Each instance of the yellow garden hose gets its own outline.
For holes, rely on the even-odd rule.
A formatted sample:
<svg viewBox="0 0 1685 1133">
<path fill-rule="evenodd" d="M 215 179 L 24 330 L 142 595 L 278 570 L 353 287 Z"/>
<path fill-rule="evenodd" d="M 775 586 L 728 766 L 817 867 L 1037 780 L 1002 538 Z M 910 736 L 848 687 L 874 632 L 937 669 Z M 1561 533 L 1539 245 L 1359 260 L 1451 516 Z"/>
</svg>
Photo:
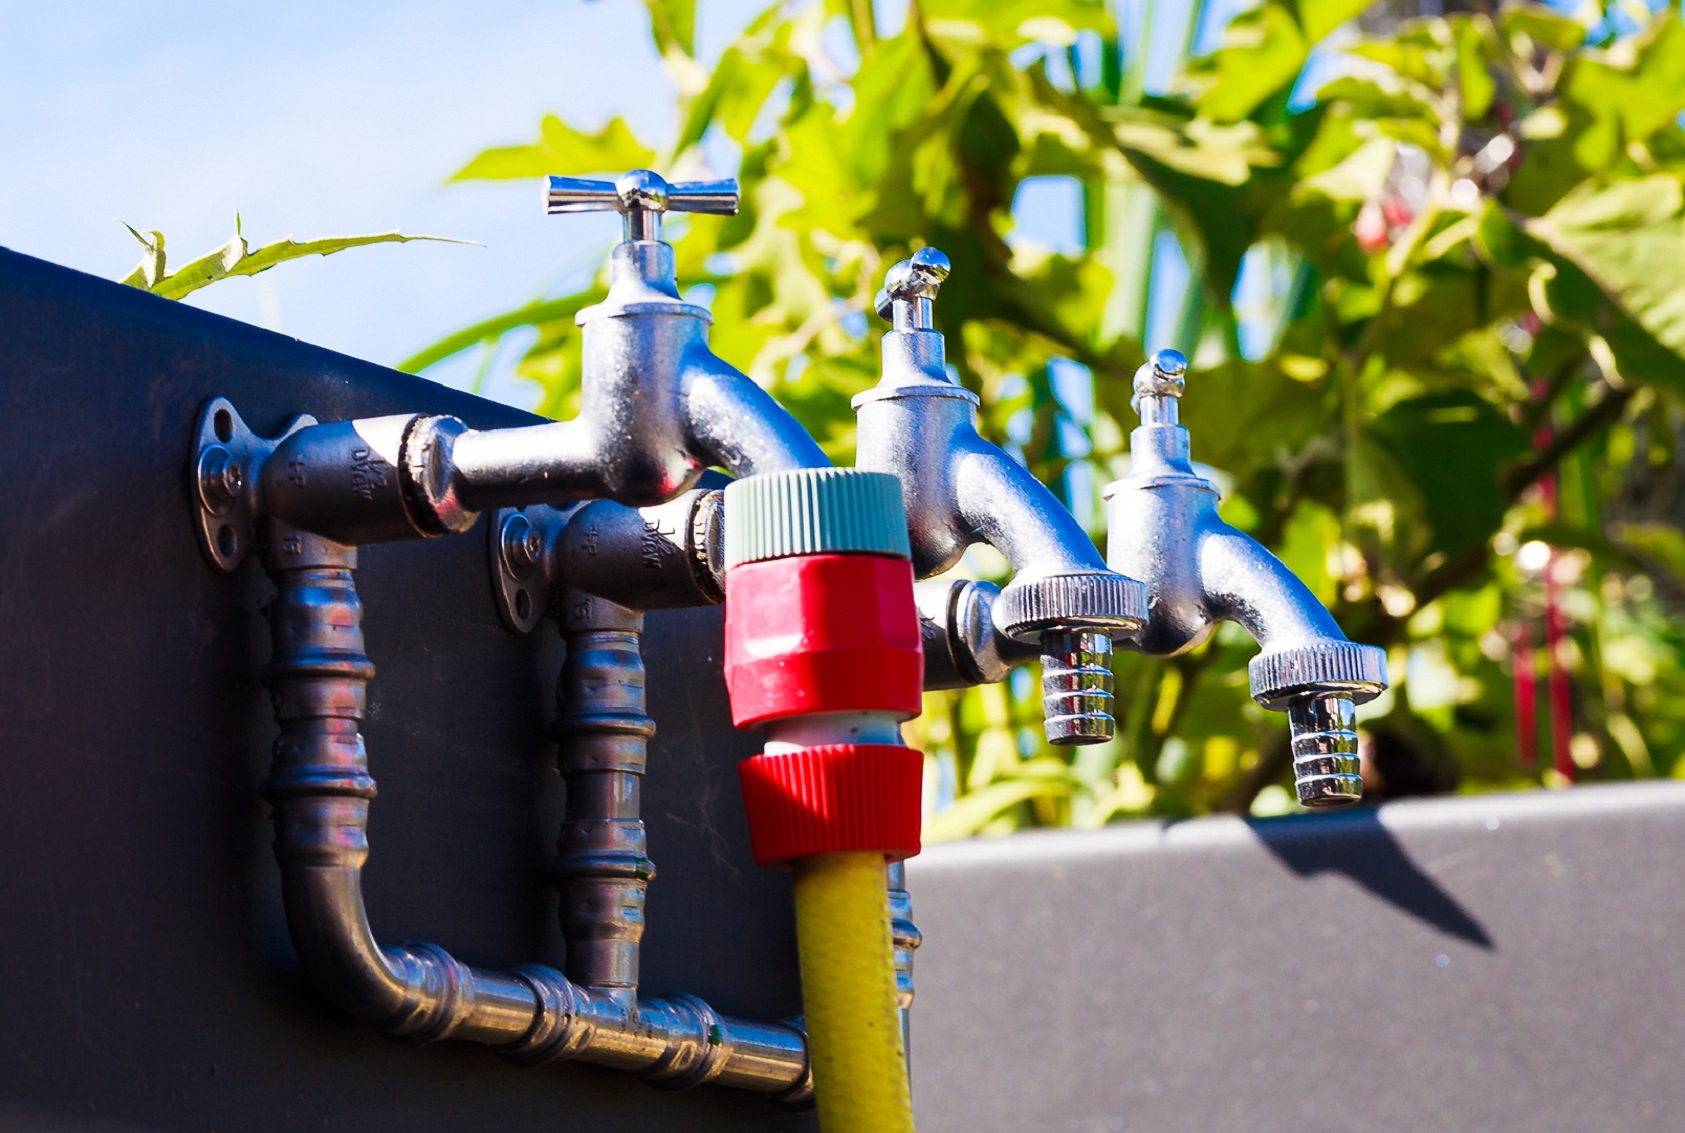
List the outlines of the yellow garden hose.
<svg viewBox="0 0 1685 1133">
<path fill-rule="evenodd" d="M 898 1011 L 884 858 L 881 853 L 852 852 L 815 855 L 795 861 L 795 909 L 806 1024 L 821 1133 L 913 1133 L 914 1125 L 903 1038 Z"/>
<path fill-rule="evenodd" d="M 792 865 L 809 1066 L 822 1133 L 914 1133 L 913 1117 L 894 962 L 886 862 L 919 852 L 923 756 L 903 744 L 899 726 L 921 710 L 924 665 L 901 483 L 888 474 L 836 468 L 812 468 L 745 476 L 724 489 L 726 610 L 724 668 L 734 724 L 765 731 L 765 749 L 738 765 L 754 857 L 760 865 Z"/>
</svg>

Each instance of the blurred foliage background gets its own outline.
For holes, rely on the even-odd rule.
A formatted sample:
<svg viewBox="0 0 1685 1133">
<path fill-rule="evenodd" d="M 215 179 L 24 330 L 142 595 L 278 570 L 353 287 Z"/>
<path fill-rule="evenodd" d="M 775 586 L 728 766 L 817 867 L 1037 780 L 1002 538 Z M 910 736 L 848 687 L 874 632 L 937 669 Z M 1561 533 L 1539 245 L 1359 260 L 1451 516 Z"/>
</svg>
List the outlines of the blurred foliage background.
<svg viewBox="0 0 1685 1133">
<path fill-rule="evenodd" d="M 707 69 L 695 57 L 693 0 L 648 0 L 652 35 L 678 90 L 678 135 L 659 151 L 617 119 L 595 129 L 548 116 L 530 141 L 486 150 L 454 175 L 459 180 L 614 174 L 645 165 L 675 177 L 737 175 L 744 199 L 738 216 L 670 221 L 682 286 L 714 309 L 713 348 L 773 391 L 843 464 L 853 456 L 852 396 L 877 380 L 880 324 L 869 307 L 886 267 L 926 243 L 946 251 L 955 269 L 935 308 L 959 377 L 982 396 L 982 431 L 1021 457 L 1104 542 L 1102 488 L 1128 468 L 1129 379 L 1147 349 L 1176 345 L 1193 359 L 1183 409 L 1195 452 L 1224 488 L 1224 517 L 1274 548 L 1330 607 L 1352 638 L 1388 647 L 1394 688 L 1362 712 L 1370 798 L 1685 773 L 1685 465 L 1685 129 L 1685 32 L 1679 10 L 1621 3 L 1566 11 L 1517 2 L 1428 16 L 1351 0 L 1267 0 L 1233 18 L 1214 51 L 1186 58 L 1167 92 L 1144 91 L 1145 22 L 1124 28 L 1102 0 L 913 0 L 900 27 L 881 27 L 870 0 L 775 3 Z M 1251 640 L 1233 626 L 1170 661 L 1118 654 L 1118 740 L 1063 752 L 1042 742 L 1037 675 L 1019 671 L 1007 685 L 931 695 L 910 739 L 929 753 L 928 834 L 936 839 L 1040 825 L 1096 826 L 1123 816 L 1290 810 L 1285 717 L 1260 711 L 1246 695 Z M 543 412 L 571 416 L 579 388 L 576 311 L 601 296 L 602 278 L 458 332 L 405 363 L 413 371 L 523 335 L 519 373 L 544 389 Z M 1083 221 L 1071 247 L 1042 247 L 1014 228 L 1014 202 L 1061 201 Z M 976 550 L 959 569 L 998 580 L 1004 564 Z M 1191 45 L 1201 6 L 1182 14 Z"/>
</svg>

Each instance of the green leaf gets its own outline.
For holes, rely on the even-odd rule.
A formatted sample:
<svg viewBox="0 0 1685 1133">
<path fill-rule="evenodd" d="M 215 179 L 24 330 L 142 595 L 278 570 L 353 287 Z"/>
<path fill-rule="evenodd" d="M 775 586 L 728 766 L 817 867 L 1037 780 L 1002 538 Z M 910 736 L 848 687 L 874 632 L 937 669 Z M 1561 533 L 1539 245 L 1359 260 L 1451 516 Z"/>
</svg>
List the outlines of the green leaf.
<svg viewBox="0 0 1685 1133">
<path fill-rule="evenodd" d="M 1673 579 L 1676 586 L 1685 589 L 1685 533 L 1670 524 L 1635 522 L 1616 525 L 1612 533 L 1617 543 L 1646 562 L 1661 566 Z"/>
<path fill-rule="evenodd" d="M 1333 30 L 1359 15 L 1368 5 L 1367 0 L 1301 0 L 1297 4 L 1278 0 L 1270 0 L 1236 17 L 1225 30 L 1221 46 L 1209 56 L 1190 65 L 1186 82 L 1198 112 L 1219 121 L 1236 121 L 1251 116 L 1263 103 L 1282 100 L 1297 80 L 1313 48 Z"/>
<path fill-rule="evenodd" d="M 395 230 L 387 233 L 321 239 L 299 242 L 290 237 L 251 251 L 243 236 L 237 235 L 218 249 L 187 264 L 175 272 L 160 276 L 164 266 L 162 233 L 153 232 L 153 245 L 135 233 L 148 248 L 148 255 L 121 282 L 149 290 L 164 298 L 177 299 L 224 278 L 257 274 L 280 263 L 313 255 L 328 255 L 351 248 L 376 244 L 421 241 L 467 244 L 474 242 L 442 237 L 403 234 Z"/>
<path fill-rule="evenodd" d="M 1398 147 L 1390 138 L 1376 137 L 1367 142 L 1336 165 L 1302 180 L 1295 189 L 1296 195 L 1315 194 L 1330 200 L 1361 203 L 1377 199 L 1396 157 Z"/>
<path fill-rule="evenodd" d="M 127 285 L 149 289 L 166 274 L 165 236 L 161 231 L 153 230 L 144 235 L 126 222 L 119 221 L 145 249 L 142 259 L 120 282 Z"/>
<path fill-rule="evenodd" d="M 1109 7 L 1103 0 L 920 0 L 918 12 L 934 33 L 946 37 L 993 41 L 1012 49 L 1029 42 L 1042 42 L 1061 47 L 1073 45 L 1079 32 L 1088 31 L 1109 35 L 1115 30 Z"/>
<path fill-rule="evenodd" d="M 571 325 L 574 317 L 585 305 L 601 297 L 592 292 L 559 299 L 535 301 L 524 306 L 467 327 L 441 339 L 399 363 L 397 368 L 407 373 L 417 373 L 461 351 L 494 340 L 511 331 L 523 327 L 562 323 Z"/>
<path fill-rule="evenodd" d="M 652 37 L 663 55 L 675 48 L 688 56 L 694 56 L 695 0 L 644 0 L 650 15 Z"/>
<path fill-rule="evenodd" d="M 638 141 L 622 118 L 616 117 L 595 133 L 584 133 L 568 125 L 555 115 L 547 115 L 541 123 L 539 139 L 531 144 L 492 148 L 482 152 L 449 177 L 449 181 L 511 179 L 557 175 L 567 176 L 598 175 L 616 176 L 631 169 L 648 167 L 655 153 Z"/>
<path fill-rule="evenodd" d="M 1521 123 L 1523 161 L 1502 196 L 1511 207 L 1533 215 L 1545 212 L 1588 175 L 1644 171 L 1643 150 L 1653 136 L 1676 129 L 1675 121 L 1685 109 L 1685 27 L 1676 11 L 1662 14 L 1642 34 L 1617 41 L 1609 50 L 1569 55 L 1557 85 L 1558 98 L 1527 116 Z"/>
<path fill-rule="evenodd" d="M 924 839 L 931 842 L 947 841 L 973 836 L 1008 809 L 1034 799 L 1069 797 L 1074 785 L 1069 779 L 1035 778 L 1019 778 L 996 781 L 964 795 L 945 808 L 937 812 L 926 821 L 923 832 Z"/>
<path fill-rule="evenodd" d="M 1448 390 L 1399 402 L 1370 422 L 1365 431 L 1378 441 L 1421 493 L 1423 519 L 1432 531 L 1422 553 L 1442 553 L 1449 558 L 1489 538 L 1502 526 L 1507 508 L 1499 477 L 1505 465 L 1530 449 L 1529 437 L 1489 402 L 1468 390 Z"/>
<path fill-rule="evenodd" d="M 1287 567 L 1300 578 L 1323 605 L 1333 605 L 1338 593 L 1339 579 L 1331 573 L 1329 565 L 1341 536 L 1340 518 L 1330 509 L 1308 500 L 1301 500 L 1287 520 L 1277 553 Z"/>
<path fill-rule="evenodd" d="M 1466 121 L 1477 121 L 1486 117 L 1492 107 L 1497 91 L 1497 82 L 1493 74 L 1493 57 L 1496 53 L 1492 26 L 1484 14 L 1473 17 L 1458 17 L 1450 21 L 1455 39 L 1457 76 L 1463 116 Z"/>
<path fill-rule="evenodd" d="M 1534 46 L 1560 52 L 1574 51 L 1585 43 L 1587 28 L 1577 20 L 1542 5 L 1530 3 L 1511 3 L 1503 6 L 1499 12 L 1499 28 L 1506 37 L 1513 41 L 1524 36 Z"/>
<path fill-rule="evenodd" d="M 1600 330 L 1613 346 L 1631 338 L 1629 329 L 1598 311 L 1607 304 L 1676 359 L 1668 369 L 1676 370 L 1685 356 L 1685 186 L 1676 175 L 1659 175 L 1645 178 L 1590 181 L 1577 188 L 1542 217 L 1526 223 L 1525 230 L 1581 271 L 1597 290 L 1591 293 L 1560 268 L 1554 278 L 1545 281 L 1554 313 Z M 1623 366 L 1623 376 L 1640 381 L 1652 376 L 1643 370 L 1627 373 Z M 1661 360 L 1647 350 L 1646 369 Z M 1629 346 L 1643 351 L 1642 344 L 1627 342 Z"/>
<path fill-rule="evenodd" d="M 780 19 L 781 11 L 775 6 L 756 18 L 724 52 L 703 86 L 683 108 L 681 130 L 670 151 L 677 157 L 701 141 L 710 125 L 718 121 L 729 136 L 744 142 L 767 99 L 783 79 L 796 73 L 803 63 L 799 55 L 790 50 L 793 27 Z"/>
</svg>

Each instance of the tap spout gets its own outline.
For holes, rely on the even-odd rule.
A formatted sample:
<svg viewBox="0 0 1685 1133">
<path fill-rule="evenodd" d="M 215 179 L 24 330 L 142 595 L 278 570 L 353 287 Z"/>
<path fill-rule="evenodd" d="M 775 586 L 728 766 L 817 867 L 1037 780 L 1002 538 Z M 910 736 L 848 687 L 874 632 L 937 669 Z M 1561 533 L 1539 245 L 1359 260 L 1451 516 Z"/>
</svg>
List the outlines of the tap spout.
<svg viewBox="0 0 1685 1133">
<path fill-rule="evenodd" d="M 1001 449 L 982 439 L 972 428 L 954 437 L 949 459 L 955 519 L 961 531 L 973 541 L 985 542 L 1000 552 L 1017 577 L 1032 578 L 1054 575 L 1104 573 L 1107 569 L 1104 560 L 1076 519 L 1028 469 Z"/>
<path fill-rule="evenodd" d="M 1331 615 L 1309 589 L 1278 557 L 1246 534 L 1219 520 L 1202 532 L 1198 550 L 1198 570 L 1207 605 L 1213 617 L 1237 622 L 1253 636 L 1265 653 L 1321 641 L 1345 641 L 1345 636 Z"/>
<path fill-rule="evenodd" d="M 682 372 L 685 436 L 688 450 L 710 464 L 722 466 L 737 477 L 826 466 L 832 462 L 795 418 L 756 382 L 714 354 L 704 343 L 697 343 L 685 356 Z"/>
<path fill-rule="evenodd" d="M 1188 430 L 1179 423 L 1177 404 L 1187 363 L 1175 351 L 1159 351 L 1135 378 L 1135 402 L 1143 423 L 1131 433 L 1132 474 L 1106 487 L 1110 566 L 1145 580 L 1153 595 L 1147 624 L 1119 639 L 1127 647 L 1151 656 L 1172 656 L 1198 646 L 1221 620 L 1235 621 L 1262 646 L 1249 668 L 1252 696 L 1263 707 L 1288 712 L 1299 800 L 1309 807 L 1355 802 L 1362 794 L 1353 707 L 1378 695 L 1387 685 L 1384 651 L 1348 640 L 1324 605 L 1273 553 L 1219 517 L 1217 491 L 1191 464 Z"/>
<path fill-rule="evenodd" d="M 1039 642 L 1043 664 L 1045 733 L 1054 744 L 1100 743 L 1113 735 L 1110 633 L 1137 627 L 1146 619 L 1146 592 L 1140 584 L 1109 569 L 1076 519 L 1023 465 L 981 437 L 976 428 L 977 397 L 948 377 L 943 336 L 932 328 L 932 303 L 949 267 L 942 253 L 928 248 L 890 269 L 877 311 L 894 325 L 883 341 L 883 375 L 878 385 L 853 399 L 858 418 L 857 467 L 894 474 L 902 483 L 915 575 L 926 579 L 954 566 L 970 544 L 987 543 L 1001 552 L 1015 573 L 992 606 L 997 630 L 1010 639 Z"/>
</svg>

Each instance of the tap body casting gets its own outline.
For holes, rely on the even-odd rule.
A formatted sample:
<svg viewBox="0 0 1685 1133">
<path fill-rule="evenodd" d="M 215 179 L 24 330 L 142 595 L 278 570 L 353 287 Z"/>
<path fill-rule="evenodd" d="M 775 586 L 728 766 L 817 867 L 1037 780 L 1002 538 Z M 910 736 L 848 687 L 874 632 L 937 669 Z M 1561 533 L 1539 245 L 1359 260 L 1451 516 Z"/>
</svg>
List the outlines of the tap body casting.
<svg viewBox="0 0 1685 1133">
<path fill-rule="evenodd" d="M 1024 466 L 979 435 L 976 425 L 978 398 L 947 375 L 943 336 L 932 328 L 932 303 L 949 267 L 945 255 L 929 247 L 891 269 L 877 301 L 878 313 L 894 324 L 883 340 L 883 373 L 878 385 L 853 399 L 858 418 L 857 468 L 893 473 L 902 483 L 916 578 L 928 578 L 953 566 L 972 543 L 984 542 L 1000 550 L 1015 574 L 1010 583 L 990 599 L 995 628 L 1007 638 L 1040 645 L 1047 738 L 1055 744 L 1101 743 L 1113 734 L 1110 634 L 1140 626 L 1146 615 L 1146 593 L 1141 584 L 1109 569 L 1078 522 Z M 1000 679 L 988 672 L 1000 650 L 990 642 L 970 649 L 961 642 L 952 651 L 949 679 L 974 672 L 979 679 Z M 946 623 L 963 635 L 965 619 Z"/>
<path fill-rule="evenodd" d="M 1219 518 L 1217 490 L 1191 465 L 1189 432 L 1179 423 L 1178 408 L 1187 362 L 1176 351 L 1160 351 L 1136 374 L 1133 400 L 1142 422 L 1131 434 L 1131 475 L 1106 487 L 1110 566 L 1146 581 L 1152 596 L 1147 624 L 1120 639 L 1128 647 L 1152 656 L 1172 656 L 1197 646 L 1220 620 L 1236 621 L 1261 644 L 1249 670 L 1253 698 L 1267 709 L 1288 711 L 1298 799 L 1306 806 L 1339 805 L 1362 797 L 1353 706 L 1373 698 L 1386 687 L 1385 653 L 1376 647 L 1349 642 L 1326 608 L 1284 564 L 1259 543 Z"/>
<path fill-rule="evenodd" d="M 350 544 L 466 531 L 484 509 L 599 498 L 634 507 L 661 503 L 692 487 L 704 468 L 719 464 L 736 476 L 830 465 L 823 452 L 787 411 L 747 376 L 716 356 L 707 345 L 708 309 L 679 298 L 673 248 L 659 238 L 664 211 L 734 212 L 737 196 L 732 181 L 670 185 L 654 173 L 639 169 L 611 183 L 551 177 L 546 199 L 551 213 L 615 209 L 625 216 L 625 241 L 612 250 L 608 297 L 577 315 L 582 331 L 581 411 L 573 420 L 486 431 L 472 430 L 455 418 L 409 415 L 307 426 L 286 437 L 252 480 L 264 513 Z"/>
</svg>

